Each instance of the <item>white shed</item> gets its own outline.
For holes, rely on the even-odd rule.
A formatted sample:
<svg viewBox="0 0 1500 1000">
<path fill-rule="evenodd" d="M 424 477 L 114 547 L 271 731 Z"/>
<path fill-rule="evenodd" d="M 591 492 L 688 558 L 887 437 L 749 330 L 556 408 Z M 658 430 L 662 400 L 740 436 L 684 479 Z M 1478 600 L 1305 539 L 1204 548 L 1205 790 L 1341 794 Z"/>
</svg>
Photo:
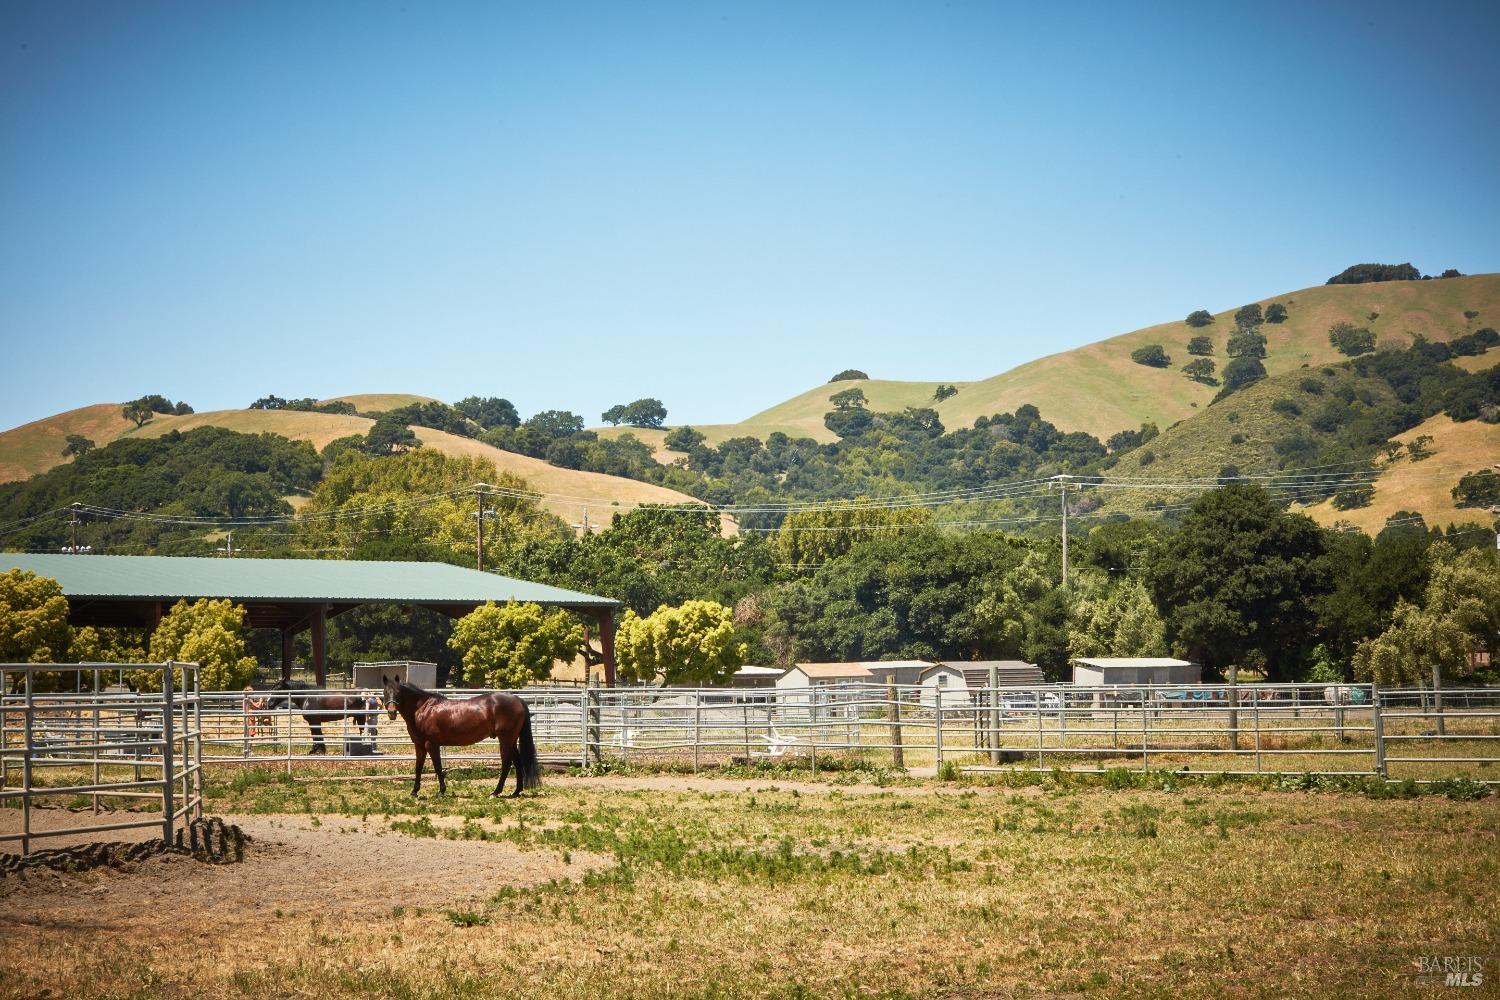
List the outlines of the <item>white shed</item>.
<svg viewBox="0 0 1500 1000">
<path fill-rule="evenodd" d="M 883 685 L 889 679 L 902 686 L 918 684 L 921 673 L 933 666 L 933 662 L 916 660 L 899 660 L 897 661 L 865 661 L 860 664 L 868 670 L 875 682 Z"/>
<path fill-rule="evenodd" d="M 942 691 L 942 705 L 946 708 L 971 708 L 972 701 L 964 671 L 956 667 L 941 663 L 930 666 L 919 675 L 919 702 L 925 706 L 935 706 L 937 702 L 937 692 Z"/>
<path fill-rule="evenodd" d="M 775 680 L 775 688 L 786 691 L 847 683 L 872 682 L 874 674 L 863 664 L 856 662 L 824 662 L 820 663 L 797 663 Z"/>
<path fill-rule="evenodd" d="M 737 688 L 766 688 L 773 687 L 775 683 L 785 672 L 782 668 L 753 665 L 747 665 L 738 669 L 730 678 L 730 686 Z"/>
<path fill-rule="evenodd" d="M 380 662 L 355 662 L 353 669 L 353 688 L 360 690 L 380 690 L 383 686 L 382 676 L 389 677 L 429 690 L 437 687 L 437 664 L 428 662 L 416 661 L 384 661 Z"/>
<path fill-rule="evenodd" d="M 1201 682 L 1201 666 L 1186 660 L 1162 657 L 1090 657 L 1073 659 L 1073 683 L 1077 686 L 1099 686 L 1161 684 L 1195 684 Z"/>
</svg>

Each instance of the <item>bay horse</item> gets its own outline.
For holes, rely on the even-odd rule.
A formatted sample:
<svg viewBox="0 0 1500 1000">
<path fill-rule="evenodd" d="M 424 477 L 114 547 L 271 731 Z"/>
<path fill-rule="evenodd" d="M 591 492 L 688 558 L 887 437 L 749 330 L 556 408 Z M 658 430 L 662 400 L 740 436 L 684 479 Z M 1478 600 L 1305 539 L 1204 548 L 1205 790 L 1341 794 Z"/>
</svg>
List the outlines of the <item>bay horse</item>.
<svg viewBox="0 0 1500 1000">
<path fill-rule="evenodd" d="M 540 786 L 540 767 L 534 741 L 530 708 L 523 700 L 510 694 L 494 693 L 453 701 L 440 694 L 424 690 L 399 679 L 383 677 L 385 706 L 392 721 L 399 714 L 404 720 L 416 752 L 416 767 L 412 796 L 418 796 L 426 755 L 431 755 L 439 783 L 439 795 L 446 794 L 445 776 L 441 759 L 441 747 L 471 745 L 492 737 L 499 740 L 502 758 L 501 775 L 492 796 L 500 796 L 513 764 L 516 770 L 516 787 L 511 797 L 518 797 L 523 790 Z"/>
<path fill-rule="evenodd" d="M 354 720 L 362 734 L 366 731 L 376 713 L 363 695 L 328 694 L 303 681 L 283 680 L 268 689 L 263 701 L 265 709 L 284 708 L 289 704 L 302 715 L 312 734 L 314 744 L 310 754 L 326 754 L 327 750 L 323 737 L 322 727 L 325 722 L 343 719 Z"/>
</svg>

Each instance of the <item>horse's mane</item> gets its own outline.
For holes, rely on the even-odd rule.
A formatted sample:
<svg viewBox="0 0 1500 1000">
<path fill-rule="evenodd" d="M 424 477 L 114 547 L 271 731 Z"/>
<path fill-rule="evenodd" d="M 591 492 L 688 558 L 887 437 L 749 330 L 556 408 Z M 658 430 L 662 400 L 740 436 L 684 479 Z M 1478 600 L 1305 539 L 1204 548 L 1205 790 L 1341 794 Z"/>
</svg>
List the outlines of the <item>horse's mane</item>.
<svg viewBox="0 0 1500 1000">
<path fill-rule="evenodd" d="M 398 681 L 398 690 L 423 698 L 431 698 L 441 700 L 447 700 L 446 696 L 440 693 L 421 688 L 404 680 Z"/>
</svg>

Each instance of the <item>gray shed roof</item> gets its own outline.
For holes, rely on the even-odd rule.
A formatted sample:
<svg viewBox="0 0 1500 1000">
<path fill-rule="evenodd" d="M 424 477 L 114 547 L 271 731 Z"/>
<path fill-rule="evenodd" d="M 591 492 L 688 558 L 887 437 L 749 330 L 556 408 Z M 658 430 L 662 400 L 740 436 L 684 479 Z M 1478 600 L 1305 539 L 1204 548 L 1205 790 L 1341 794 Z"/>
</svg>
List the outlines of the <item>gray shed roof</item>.
<svg viewBox="0 0 1500 1000">
<path fill-rule="evenodd" d="M 408 562 L 0 553 L 0 573 L 16 567 L 58 580 L 66 597 L 105 600 L 148 601 L 225 597 L 239 602 L 338 603 L 388 602 L 419 605 L 468 604 L 514 600 L 554 606 L 599 609 L 619 607 L 620 601 L 442 563 Z"/>
<path fill-rule="evenodd" d="M 1189 666 L 1193 664 L 1188 661 L 1174 658 L 1160 657 L 1076 657 L 1072 662 L 1102 668 L 1127 668 Z"/>
</svg>

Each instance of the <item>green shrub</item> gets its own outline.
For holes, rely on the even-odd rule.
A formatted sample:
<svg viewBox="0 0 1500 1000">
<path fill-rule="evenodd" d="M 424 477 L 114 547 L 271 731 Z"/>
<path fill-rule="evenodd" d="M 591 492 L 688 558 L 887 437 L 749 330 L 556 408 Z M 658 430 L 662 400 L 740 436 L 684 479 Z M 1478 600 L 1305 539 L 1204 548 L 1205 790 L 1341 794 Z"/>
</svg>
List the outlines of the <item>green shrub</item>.
<svg viewBox="0 0 1500 1000">
<path fill-rule="evenodd" d="M 1329 343 L 1341 353 L 1351 357 L 1372 352 L 1375 346 L 1375 338 L 1372 332 L 1366 328 L 1357 328 L 1346 322 L 1339 322 L 1329 329 Z"/>
<path fill-rule="evenodd" d="M 1161 368 L 1168 367 L 1171 363 L 1170 358 L 1160 344 L 1151 344 L 1136 349 L 1131 352 L 1131 357 L 1134 362 L 1145 366 Z"/>
</svg>

